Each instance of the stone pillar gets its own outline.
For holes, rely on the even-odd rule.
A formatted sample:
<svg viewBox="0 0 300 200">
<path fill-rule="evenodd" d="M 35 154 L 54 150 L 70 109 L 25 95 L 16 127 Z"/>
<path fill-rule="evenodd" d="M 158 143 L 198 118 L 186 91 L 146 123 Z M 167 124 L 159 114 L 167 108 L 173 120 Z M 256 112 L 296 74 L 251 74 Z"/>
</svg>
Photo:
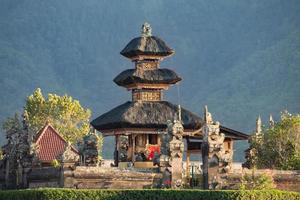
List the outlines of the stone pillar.
<svg viewBox="0 0 300 200">
<path fill-rule="evenodd" d="M 64 177 L 65 179 L 64 174 L 64 163 L 61 163 L 60 171 L 59 182 L 59 187 L 63 188 L 65 184 L 63 183 L 65 182 Z"/>
<path fill-rule="evenodd" d="M 182 176 L 183 170 L 182 166 L 183 164 L 182 160 L 184 148 L 184 144 L 182 140 L 183 131 L 183 127 L 181 121 L 175 120 L 174 124 L 170 121 L 167 122 L 168 129 L 166 134 L 162 135 L 161 153 L 159 161 L 160 170 L 163 174 L 163 187 L 167 187 L 178 188 L 182 187 L 183 183 Z"/>
<path fill-rule="evenodd" d="M 170 158 L 171 174 L 172 178 L 171 180 L 171 184 L 172 188 L 179 188 L 183 186 L 183 179 L 182 175 L 183 171 L 182 165 L 183 167 L 183 160 L 182 162 L 184 149 L 184 144 L 182 140 L 183 131 L 183 127 L 181 121 L 179 121 L 175 120 L 172 128 L 173 138 L 171 142 L 170 143 Z"/>
<path fill-rule="evenodd" d="M 132 134 L 132 163 L 136 162 L 135 161 L 135 141 L 136 135 L 134 134 Z"/>
<path fill-rule="evenodd" d="M 118 145 L 119 147 L 118 142 L 118 135 L 115 135 L 115 143 L 114 158 L 114 166 L 118 167 L 118 156 L 119 158 L 118 151 Z"/>
<path fill-rule="evenodd" d="M 231 164 L 232 160 L 232 151 L 225 152 L 224 145 L 225 134 L 220 133 L 220 122 L 214 122 L 211 115 L 208 111 L 207 106 L 205 106 L 204 113 L 204 121 L 205 123 L 202 129 L 203 137 L 202 149 L 203 163 L 203 173 L 204 189 L 222 189 L 224 180 L 222 180 L 221 175 L 227 173 L 230 169 Z"/>
<path fill-rule="evenodd" d="M 23 183 L 23 188 L 28 188 L 28 175 L 31 171 L 33 169 L 29 168 L 24 168 Z"/>
</svg>

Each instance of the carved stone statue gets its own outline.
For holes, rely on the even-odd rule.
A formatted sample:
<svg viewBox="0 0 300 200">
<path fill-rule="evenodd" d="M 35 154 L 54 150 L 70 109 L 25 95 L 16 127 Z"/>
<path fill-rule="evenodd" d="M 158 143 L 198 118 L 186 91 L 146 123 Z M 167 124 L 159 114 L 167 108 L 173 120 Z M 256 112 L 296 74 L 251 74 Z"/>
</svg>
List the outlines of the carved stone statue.
<svg viewBox="0 0 300 200">
<path fill-rule="evenodd" d="M 168 131 L 171 130 L 173 126 L 173 124 L 169 119 L 167 122 L 167 132 L 162 135 L 161 152 L 160 159 L 160 163 L 159 165 L 161 168 L 170 167 L 169 163 L 170 157 L 170 141 L 172 140 L 173 136 L 172 131 Z M 165 169 L 161 169 L 162 171 Z"/>
<path fill-rule="evenodd" d="M 100 139 L 96 132 L 93 132 L 93 131 L 87 135 L 83 138 L 83 143 L 80 149 L 81 149 L 81 153 L 80 151 L 82 157 L 83 165 L 90 166 L 98 166 L 101 162 L 99 158 L 99 141 Z"/>
<path fill-rule="evenodd" d="M 152 35 L 152 29 L 149 23 L 145 22 L 142 26 L 141 31 L 142 36 L 144 37 L 148 37 Z"/>
<path fill-rule="evenodd" d="M 222 188 L 223 184 L 223 181 L 221 177 L 221 174 L 229 172 L 231 169 L 232 159 L 233 153 L 230 149 L 225 152 L 224 146 L 225 134 L 220 133 L 220 123 L 216 121 L 214 123 L 211 113 L 208 112 L 207 106 L 205 106 L 204 111 L 204 118 L 205 124 L 203 128 L 202 127 L 203 133 L 203 149 L 207 147 L 207 152 L 203 152 L 203 169 L 204 181 L 207 181 L 207 188 L 213 189 Z M 204 159 L 207 155 L 207 161 Z"/>
<path fill-rule="evenodd" d="M 68 142 L 68 144 L 66 146 L 61 158 L 62 158 L 62 162 L 65 163 L 74 163 L 74 164 L 78 162 L 80 158 L 79 159 L 79 155 L 72 150 L 72 147 L 70 142 Z"/>
<path fill-rule="evenodd" d="M 183 136 L 183 127 L 181 121 L 174 120 L 174 124 L 172 130 L 173 135 L 173 139 L 170 143 L 170 152 L 171 157 L 170 164 L 172 167 L 171 173 L 172 175 L 172 183 L 171 181 L 172 188 L 178 188 L 182 187 L 183 182 L 182 177 L 182 171 L 183 171 L 182 167 L 182 163 L 184 148 L 184 144 L 182 140 Z"/>
<path fill-rule="evenodd" d="M 121 137 L 120 135 L 119 142 L 119 160 L 122 162 L 127 162 L 128 160 L 128 155 L 129 141 L 128 136 L 126 136 L 122 135 Z"/>
<path fill-rule="evenodd" d="M 162 135 L 162 140 L 160 160 L 159 164 L 160 168 L 163 173 L 163 186 L 167 188 L 167 184 L 173 188 L 181 188 L 183 183 L 182 178 L 182 160 L 184 148 L 184 144 L 182 140 L 183 132 L 183 128 L 181 120 L 175 120 L 173 124 L 169 119 L 167 125 L 167 134 Z"/>
</svg>

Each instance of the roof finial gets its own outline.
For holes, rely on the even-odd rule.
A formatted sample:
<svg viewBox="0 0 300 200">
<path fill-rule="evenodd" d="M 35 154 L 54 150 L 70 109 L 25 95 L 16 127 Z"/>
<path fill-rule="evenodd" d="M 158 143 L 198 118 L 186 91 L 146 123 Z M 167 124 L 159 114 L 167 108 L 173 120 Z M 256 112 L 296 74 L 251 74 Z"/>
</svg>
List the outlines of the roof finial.
<svg viewBox="0 0 300 200">
<path fill-rule="evenodd" d="M 178 105 L 178 119 L 181 123 L 181 107 L 182 106 Z"/>
<path fill-rule="evenodd" d="M 141 31 L 142 37 L 150 37 L 152 34 L 151 35 L 152 29 L 149 23 L 145 22 L 142 26 Z"/>
<path fill-rule="evenodd" d="M 259 115 L 256 121 L 256 134 L 260 134 L 262 131 L 262 125 L 261 116 Z"/>
<path fill-rule="evenodd" d="M 269 120 L 269 127 L 272 128 L 274 127 L 275 123 L 275 122 L 272 115 L 270 113 Z"/>
<path fill-rule="evenodd" d="M 213 122 L 212 116 L 210 112 L 208 112 L 208 107 L 206 104 L 204 107 L 204 120 L 206 124 L 212 124 Z"/>
</svg>

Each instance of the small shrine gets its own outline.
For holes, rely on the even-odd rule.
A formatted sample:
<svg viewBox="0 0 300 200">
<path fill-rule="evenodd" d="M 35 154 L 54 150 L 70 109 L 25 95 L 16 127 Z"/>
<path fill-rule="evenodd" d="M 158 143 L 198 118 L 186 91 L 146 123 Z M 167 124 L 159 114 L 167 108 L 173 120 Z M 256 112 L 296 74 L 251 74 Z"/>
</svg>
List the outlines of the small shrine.
<svg viewBox="0 0 300 200">
<path fill-rule="evenodd" d="M 33 146 L 36 148 L 32 148 L 32 150 L 36 159 L 36 164 L 37 162 L 41 165 L 45 166 L 49 166 L 53 160 L 57 160 L 61 161 L 66 160 L 66 156 L 68 152 L 68 154 L 73 154 L 75 158 L 76 156 L 78 162 L 79 158 L 79 152 L 58 133 L 53 127 L 50 123 L 47 123 L 38 133 L 35 140 L 33 142 L 31 146 Z M 69 152 L 65 150 L 69 150 L 71 152 Z"/>
</svg>

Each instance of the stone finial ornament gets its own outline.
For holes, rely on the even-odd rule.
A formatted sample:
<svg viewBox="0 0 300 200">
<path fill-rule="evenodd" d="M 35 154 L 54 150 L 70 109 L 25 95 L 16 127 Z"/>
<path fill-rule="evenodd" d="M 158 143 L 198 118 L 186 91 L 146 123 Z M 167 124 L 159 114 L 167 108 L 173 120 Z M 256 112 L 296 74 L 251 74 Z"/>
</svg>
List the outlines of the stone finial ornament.
<svg viewBox="0 0 300 200">
<path fill-rule="evenodd" d="M 269 120 L 269 127 L 272 128 L 274 127 L 275 123 L 275 122 L 272 115 L 270 113 Z"/>
<path fill-rule="evenodd" d="M 207 105 L 205 105 L 204 110 L 204 120 L 206 124 L 212 124 L 213 123 L 213 119 L 211 114 L 209 111 L 208 113 L 208 109 Z"/>
<path fill-rule="evenodd" d="M 142 37 L 148 37 L 152 36 L 152 29 L 149 23 L 146 22 L 142 25 L 141 32 Z"/>
<path fill-rule="evenodd" d="M 284 120 L 289 118 L 293 115 L 290 113 L 289 113 L 287 109 L 286 109 L 282 111 L 281 114 L 281 120 Z"/>
<path fill-rule="evenodd" d="M 181 115 L 181 107 L 182 106 L 178 105 L 178 121 L 181 122 L 182 122 Z"/>
<path fill-rule="evenodd" d="M 70 142 L 68 142 L 62 155 L 62 161 L 65 162 L 75 163 L 79 161 L 80 157 L 79 159 L 79 155 L 74 152 L 73 153 L 72 147 Z"/>
<path fill-rule="evenodd" d="M 259 115 L 256 121 L 256 133 L 257 135 L 261 134 L 262 130 L 262 121 L 260 115 Z"/>
</svg>

